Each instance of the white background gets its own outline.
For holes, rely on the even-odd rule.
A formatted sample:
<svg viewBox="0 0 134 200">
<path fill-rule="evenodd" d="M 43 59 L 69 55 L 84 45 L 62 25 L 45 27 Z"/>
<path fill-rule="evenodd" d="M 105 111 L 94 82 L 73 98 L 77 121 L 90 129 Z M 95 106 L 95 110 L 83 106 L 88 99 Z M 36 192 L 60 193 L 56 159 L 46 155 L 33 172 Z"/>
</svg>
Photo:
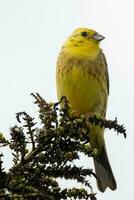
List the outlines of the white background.
<svg viewBox="0 0 134 200">
<path fill-rule="evenodd" d="M 4 0 L 0 0 L 0 131 L 9 137 L 9 127 L 15 124 L 15 113 L 21 111 L 26 110 L 34 115 L 38 109 L 32 105 L 33 98 L 29 96 L 31 92 L 39 92 L 47 101 L 56 101 L 55 71 L 57 55 L 63 42 L 74 29 L 80 27 L 88 27 L 96 30 L 106 37 L 101 46 L 107 58 L 109 68 L 110 80 L 110 92 L 108 109 L 107 114 L 107 119 L 113 119 L 117 116 L 121 124 L 124 123 L 127 129 L 128 136 L 125 141 L 122 135 L 117 135 L 111 131 L 106 131 L 106 142 L 111 164 L 117 180 L 118 188 L 115 192 L 108 190 L 103 194 L 98 192 L 98 200 L 134 199 L 133 186 L 134 152 L 133 148 L 134 140 L 134 77 L 134 25 L 133 21 L 134 17 L 134 5 L 133 0 L 114 0 L 110 1 L 106 0 L 96 0 L 92 1 L 88 0 L 25 0 Z M 11 163 L 7 152 L 5 162 L 5 167 L 8 168 Z M 89 168 L 91 165 L 89 161 Z"/>
</svg>

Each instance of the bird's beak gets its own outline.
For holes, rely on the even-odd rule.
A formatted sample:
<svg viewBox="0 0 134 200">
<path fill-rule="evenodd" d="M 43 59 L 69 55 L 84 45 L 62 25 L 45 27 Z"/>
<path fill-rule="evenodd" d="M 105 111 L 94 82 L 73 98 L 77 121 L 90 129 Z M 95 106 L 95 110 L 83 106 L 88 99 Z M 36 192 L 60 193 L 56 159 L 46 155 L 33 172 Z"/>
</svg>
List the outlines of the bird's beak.
<svg viewBox="0 0 134 200">
<path fill-rule="evenodd" d="M 103 40 L 104 39 L 106 38 L 98 33 L 96 33 L 91 37 L 94 39 L 99 42 Z"/>
</svg>

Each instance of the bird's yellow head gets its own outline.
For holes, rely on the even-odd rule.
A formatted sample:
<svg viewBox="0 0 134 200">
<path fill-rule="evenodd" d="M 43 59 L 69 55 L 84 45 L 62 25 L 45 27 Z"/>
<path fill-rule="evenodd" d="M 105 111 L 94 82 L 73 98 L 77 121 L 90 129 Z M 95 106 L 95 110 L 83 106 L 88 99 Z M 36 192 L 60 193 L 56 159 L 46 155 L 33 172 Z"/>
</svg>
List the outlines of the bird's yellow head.
<svg viewBox="0 0 134 200">
<path fill-rule="evenodd" d="M 86 56 L 91 57 L 91 59 L 95 58 L 97 54 L 98 54 L 100 49 L 99 46 L 100 41 L 104 39 L 104 36 L 101 35 L 97 32 L 91 29 L 85 28 L 77 28 L 72 34 L 65 42 L 63 46 L 63 50 L 65 47 L 67 51 L 73 55 L 79 57 L 77 56 L 81 57 Z"/>
</svg>

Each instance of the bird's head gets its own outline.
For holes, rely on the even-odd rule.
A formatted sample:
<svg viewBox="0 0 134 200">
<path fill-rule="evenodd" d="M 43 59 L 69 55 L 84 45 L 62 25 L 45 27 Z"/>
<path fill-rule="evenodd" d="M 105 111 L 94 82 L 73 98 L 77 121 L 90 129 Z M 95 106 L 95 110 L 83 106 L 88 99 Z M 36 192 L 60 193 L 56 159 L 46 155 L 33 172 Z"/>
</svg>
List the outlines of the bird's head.
<svg viewBox="0 0 134 200">
<path fill-rule="evenodd" d="M 79 28 L 77 29 L 73 32 L 72 37 L 74 37 L 78 39 L 78 40 L 81 39 L 83 41 L 87 41 L 85 40 L 90 41 L 97 43 L 98 43 L 104 39 L 105 37 L 101 35 L 97 32 L 91 29 L 85 28 Z"/>
<path fill-rule="evenodd" d="M 78 28 L 71 34 L 65 42 L 63 46 L 63 48 L 68 48 L 74 50 L 74 53 L 76 53 L 80 55 L 84 55 L 85 54 L 89 55 L 90 53 L 93 54 L 97 53 L 99 50 L 100 49 L 99 46 L 100 41 L 102 41 L 105 37 L 101 35 L 97 32 L 91 29 L 85 28 Z"/>
</svg>

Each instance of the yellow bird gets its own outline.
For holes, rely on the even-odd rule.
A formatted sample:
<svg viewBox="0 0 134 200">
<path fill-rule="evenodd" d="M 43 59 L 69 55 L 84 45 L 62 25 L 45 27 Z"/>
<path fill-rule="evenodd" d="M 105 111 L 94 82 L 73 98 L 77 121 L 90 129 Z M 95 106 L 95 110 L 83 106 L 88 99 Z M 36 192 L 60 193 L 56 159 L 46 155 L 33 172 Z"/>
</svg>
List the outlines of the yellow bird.
<svg viewBox="0 0 134 200">
<path fill-rule="evenodd" d="M 106 60 L 101 48 L 99 47 L 100 41 L 105 38 L 97 32 L 93 30 L 86 28 L 77 28 L 72 34 L 65 42 L 63 45 L 57 61 L 56 79 L 57 83 L 57 91 L 58 99 L 60 100 L 62 96 L 66 96 L 66 97 L 70 104 L 72 109 L 76 116 L 81 116 L 79 115 L 86 114 L 95 113 L 104 118 L 106 114 L 107 102 L 109 91 L 109 83 L 108 70 Z M 100 191 L 104 192 L 108 186 L 110 189 L 115 190 L 116 188 L 116 182 L 109 162 L 105 145 L 104 136 L 104 130 L 98 126 L 97 127 L 93 127 L 90 133 L 90 144 L 92 148 L 98 149 L 98 154 L 99 160 L 94 159 L 95 170 L 97 177 L 97 184 Z"/>
</svg>

